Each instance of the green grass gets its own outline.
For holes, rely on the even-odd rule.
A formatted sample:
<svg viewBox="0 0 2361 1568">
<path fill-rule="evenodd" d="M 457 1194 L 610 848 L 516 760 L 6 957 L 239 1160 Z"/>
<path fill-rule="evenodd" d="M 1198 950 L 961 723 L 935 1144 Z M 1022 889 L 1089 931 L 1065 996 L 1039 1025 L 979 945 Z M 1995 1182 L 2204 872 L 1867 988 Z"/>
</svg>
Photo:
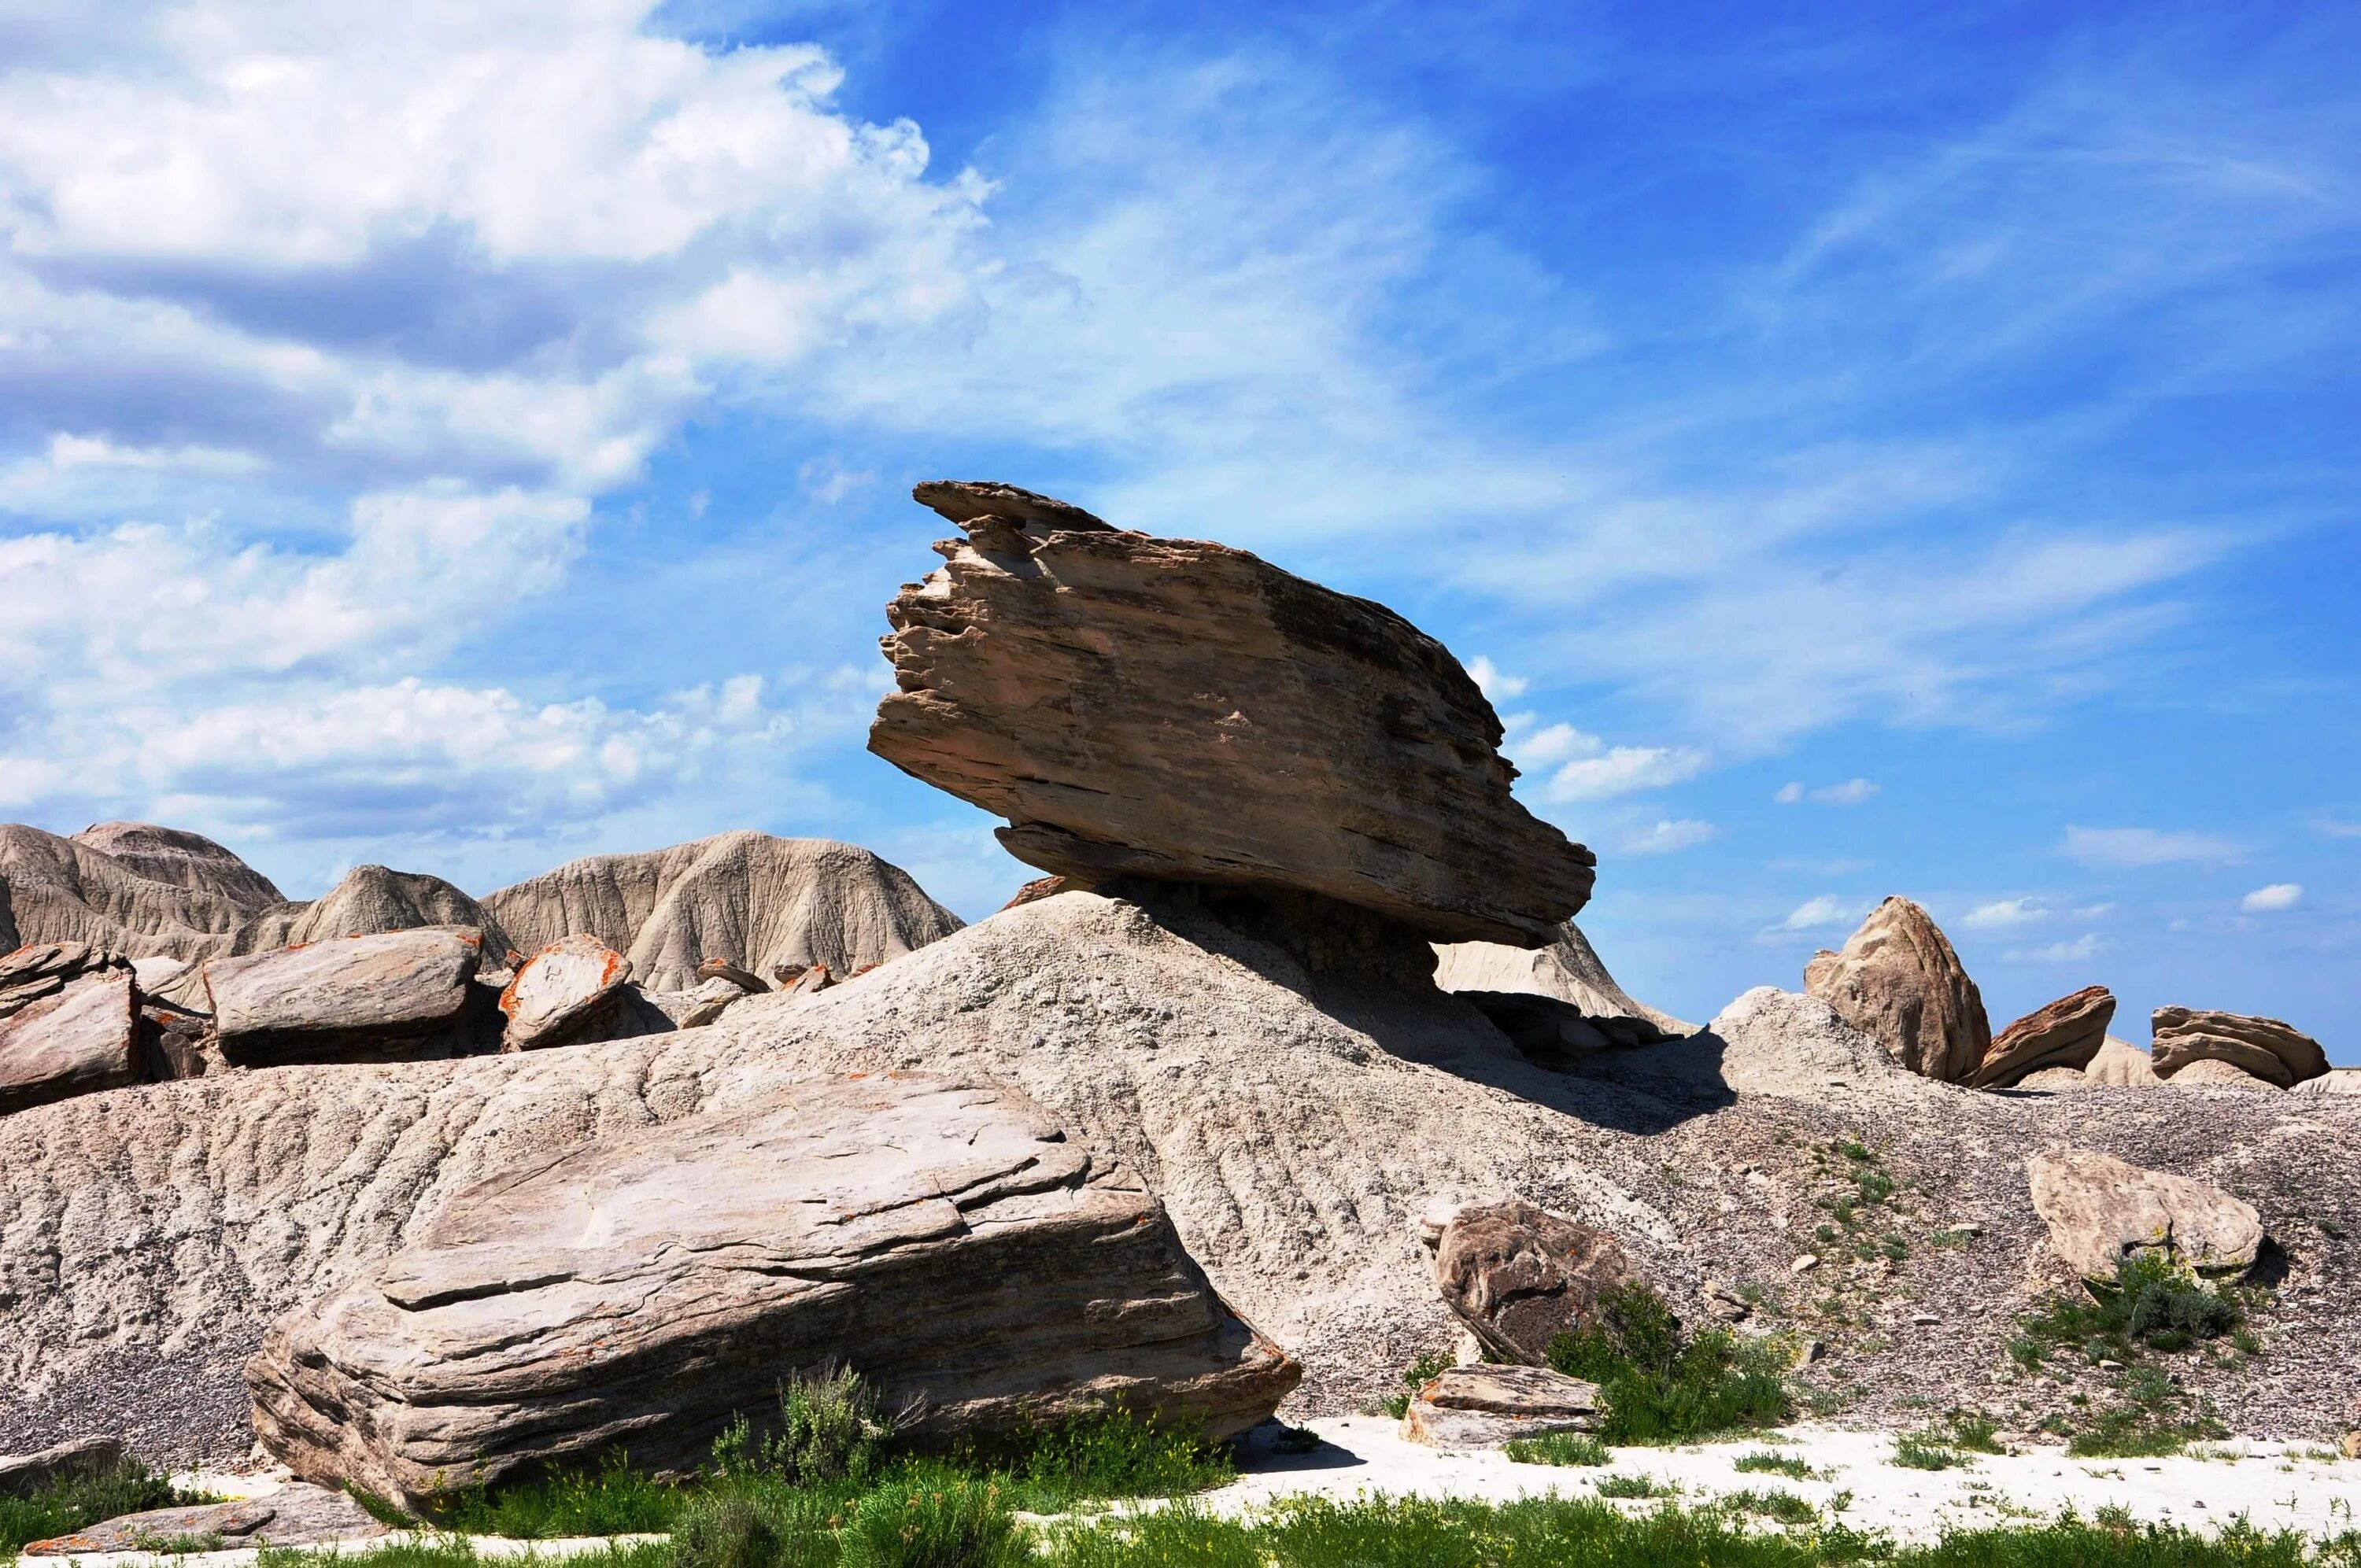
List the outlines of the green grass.
<svg viewBox="0 0 2361 1568">
<path fill-rule="evenodd" d="M 123 1515 L 170 1507 L 198 1505 L 220 1500 L 209 1495 L 180 1492 L 166 1477 L 128 1458 L 117 1465 L 69 1475 L 24 1497 L 0 1496 L 0 1556 L 13 1556 L 28 1542 L 62 1536 Z"/>
<path fill-rule="evenodd" d="M 1431 1352 L 1420 1355 L 1401 1376 L 1403 1391 L 1388 1397 L 1380 1402 L 1384 1413 L 1398 1420 L 1405 1416 L 1411 1399 L 1424 1384 L 1451 1368 L 1454 1363 L 1449 1356 L 1439 1353 Z"/>
<path fill-rule="evenodd" d="M 437 1526 L 454 1532 L 528 1539 L 664 1532 L 671 1530 L 684 1500 L 683 1489 L 631 1467 L 622 1453 L 614 1452 L 595 1466 L 557 1471 L 490 1486 L 462 1489 L 443 1495 L 430 1510 Z"/>
<path fill-rule="evenodd" d="M 1645 1475 L 1618 1474 L 1599 1477 L 1595 1486 L 1596 1496 L 1615 1499 L 1638 1499 L 1672 1497 L 1675 1493 L 1674 1488 Z"/>
<path fill-rule="evenodd" d="M 1916 1433 L 1896 1437 L 1888 1463 L 1900 1467 L 1934 1471 L 1967 1466 L 1975 1463 L 1971 1457 L 1946 1442 Z"/>
<path fill-rule="evenodd" d="M 1795 1480 L 1803 1481 L 1824 1479 L 1825 1475 L 1798 1456 L 1759 1451 L 1741 1455 L 1733 1461 L 1732 1468 L 1739 1473 L 1777 1474 Z"/>
<path fill-rule="evenodd" d="M 1513 1462 L 1569 1466 L 1599 1466 L 1611 1463 L 1606 1445 L 1596 1435 L 1560 1431 L 1529 1439 L 1510 1439 L 1504 1446 L 1505 1456 Z"/>
<path fill-rule="evenodd" d="M 2245 1311 L 2235 1293 L 2208 1286 L 2157 1253 L 2140 1253 L 2122 1260 L 2111 1286 L 2091 1288 L 2088 1297 L 2055 1296 L 2041 1312 L 2019 1319 L 2024 1336 L 2011 1343 L 2011 1354 L 2028 1369 L 2057 1350 L 2079 1350 L 2089 1363 L 2110 1358 L 2128 1363 L 2138 1359 L 2142 1349 L 2169 1352 L 2187 1349 L 2198 1342 L 2235 1334 L 2245 1327 Z"/>
<path fill-rule="evenodd" d="M 1817 1523 L 1819 1511 L 1806 1499 L 1787 1492 L 1776 1490 L 1741 1490 L 1716 1497 L 1713 1506 L 1729 1513 L 1766 1518 L 1783 1525 L 1796 1526 Z"/>
<path fill-rule="evenodd" d="M 1792 1405 L 1782 1376 L 1785 1358 L 1772 1343 L 1738 1340 L 1720 1329 L 1687 1336 L 1659 1295 L 1636 1282 L 1602 1294 L 1597 1322 L 1577 1333 L 1559 1335 L 1549 1347 L 1548 1361 L 1554 1369 L 1598 1384 L 1605 1410 L 1598 1436 L 1609 1444 L 1664 1444 L 1686 1442 L 1731 1431 L 1775 1426 L 1791 1418 Z"/>
</svg>

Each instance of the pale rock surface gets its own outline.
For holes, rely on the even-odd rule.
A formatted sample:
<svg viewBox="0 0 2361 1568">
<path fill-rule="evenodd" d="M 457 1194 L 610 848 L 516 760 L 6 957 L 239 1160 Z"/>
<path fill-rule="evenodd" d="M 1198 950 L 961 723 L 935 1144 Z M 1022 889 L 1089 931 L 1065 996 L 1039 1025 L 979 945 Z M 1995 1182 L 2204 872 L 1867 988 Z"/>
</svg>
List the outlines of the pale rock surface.
<svg viewBox="0 0 2361 1568">
<path fill-rule="evenodd" d="M 466 1047 L 471 985 L 481 958 L 482 936 L 472 928 L 432 927 L 327 939 L 299 947 L 207 961 L 204 976 L 220 1048 L 232 1065 L 258 1067 L 300 1062 L 375 1061 L 449 1053 Z"/>
<path fill-rule="evenodd" d="M 1847 1021 L 1833 1006 L 1819 998 L 1763 985 L 1745 992 L 1725 1008 L 1695 1040 L 1695 1047 L 1712 1051 L 1718 1075 L 1731 1090 L 1817 1100 L 1834 1088 L 1874 1097 L 1920 1093 L 1907 1073 L 1871 1037 Z"/>
<path fill-rule="evenodd" d="M 1512 1440 L 1596 1430 L 1600 1416 L 1598 1386 L 1532 1365 L 1478 1365 L 1454 1366 L 1421 1386 L 1406 1408 L 1400 1431 L 1406 1440 L 1431 1447 L 1453 1449 L 1499 1449 Z"/>
<path fill-rule="evenodd" d="M 2093 1080 L 2082 1069 L 2074 1068 L 2048 1068 L 2033 1071 L 2008 1087 L 2022 1091 L 2047 1092 L 2073 1092 L 2095 1087 Z"/>
<path fill-rule="evenodd" d="M 2168 1005 L 2152 1014 L 2152 1059 L 2156 1074 L 2169 1080 L 2178 1077 L 2192 1063 L 2208 1060 L 2225 1062 L 2283 1090 L 2328 1071 L 2328 1063 L 2320 1043 L 2279 1019 Z"/>
<path fill-rule="evenodd" d="M 2092 1085 L 2136 1088 L 2155 1088 L 2163 1082 L 2154 1070 L 2150 1055 L 2147 1050 L 2119 1037 L 2107 1035 L 2099 1050 L 2082 1070 Z"/>
<path fill-rule="evenodd" d="M 1947 1082 L 1963 1081 L 1977 1070 L 1993 1041 L 1980 991 L 1966 974 L 1951 945 L 1922 907 L 1905 898 L 1892 895 L 1870 914 L 1838 955 L 1817 955 L 1806 970 L 1806 992 L 1828 1002 L 1852 1025 L 1879 1043 L 1899 1064 L 1922 1076 Z"/>
<path fill-rule="evenodd" d="M 2001 1088 L 2015 1085 L 2031 1074 L 2048 1069 L 2085 1068 L 2099 1053 L 2116 1006 L 2116 999 L 2105 987 L 2093 985 L 2057 1000 L 2014 1022 L 1994 1039 L 1968 1082 L 1976 1088 Z"/>
<path fill-rule="evenodd" d="M 27 1497 L 68 1477 L 114 1469 L 126 1457 L 122 1442 L 113 1437 L 84 1437 L 65 1442 L 29 1454 L 0 1456 L 0 1496 Z"/>
<path fill-rule="evenodd" d="M 502 992 L 498 1004 L 507 1019 L 503 1047 L 513 1051 L 573 1044 L 592 1035 L 620 1009 L 632 968 L 627 959 L 592 937 L 572 936 L 545 946 L 526 960 Z"/>
<path fill-rule="evenodd" d="M 500 959 L 511 945 L 510 936 L 482 905 L 447 881 L 429 874 L 398 872 L 375 864 L 352 869 L 325 896 L 305 903 L 284 903 L 260 912 L 241 926 L 231 939 L 229 953 L 241 956 L 330 939 L 443 927 L 469 927 L 481 932 L 488 959 Z"/>
<path fill-rule="evenodd" d="M 779 967 L 825 963 L 840 974 L 912 952 L 961 928 L 961 919 L 930 899 L 908 874 L 867 850 L 826 839 L 790 839 L 743 830 L 650 852 L 589 857 L 496 892 L 483 901 L 516 941 L 537 947 L 573 934 L 588 934 L 628 957 L 640 983 L 658 992 L 694 989 L 701 964 L 716 959 L 764 977 Z"/>
<path fill-rule="evenodd" d="M 2237 1273 L 2254 1265 L 2265 1234 L 2255 1208 L 2212 1184 L 2181 1176 L 2142 1168 L 2113 1157 L 2083 1149 L 2044 1150 L 2027 1164 L 2033 1206 L 2048 1226 L 2051 1247 L 2089 1281 L 2112 1284 L 2121 1260 L 2139 1252 L 2161 1252 L 2187 1266 L 2207 1273 Z"/>
<path fill-rule="evenodd" d="M 2187 1063 L 2161 1082 L 2169 1086 L 2185 1089 L 2224 1089 L 2285 1092 L 2283 1086 L 2268 1078 L 2259 1077 L 2230 1060 L 2203 1058 Z"/>
<path fill-rule="evenodd" d="M 103 824 L 70 839 L 22 824 L 5 824 L 0 830 L 0 938 L 10 948 L 20 945 L 74 942 L 137 958 L 162 956 L 196 959 L 224 952 L 239 923 L 279 896 L 274 887 L 225 848 L 192 834 L 138 824 Z M 105 850 L 107 845 L 124 846 L 131 858 L 120 861 Z"/>
<path fill-rule="evenodd" d="M 785 1369 L 850 1362 L 876 1387 L 886 1409 L 915 1409 L 911 1436 L 992 1438 L 1120 1404 L 1144 1418 L 1216 1441 L 1264 1420 L 1301 1377 L 1299 1367 L 1222 1306 L 1147 1189 L 1008 1089 L 928 1075 L 863 1076 L 785 1089 L 759 1112 L 692 1117 L 592 1142 L 559 1160 L 528 1163 L 460 1195 L 401 1252 L 272 1328 L 247 1370 L 262 1442 L 297 1474 L 423 1505 L 456 1475 L 489 1484 L 518 1468 L 590 1460 L 617 1444 L 653 1469 L 694 1469 L 735 1412 L 764 1409 Z"/>
<path fill-rule="evenodd" d="M 1435 940 L 1547 945 L 1590 895 L 1596 858 L 1516 802 L 1494 710 L 1448 651 L 1384 607 L 1328 590 L 1224 545 L 1067 525 L 1059 517 L 971 515 L 993 488 L 921 487 L 971 538 L 937 546 L 947 565 L 895 598 L 884 646 L 899 688 L 881 701 L 868 747 L 906 772 L 1007 819 L 998 837 L 1015 857 L 1049 872 L 1095 880 L 1115 875 L 1303 891 L 1383 914 Z"/>
<path fill-rule="evenodd" d="M 1571 1004 L 1587 1018 L 1632 1018 L 1649 1023 L 1664 1036 L 1694 1034 L 1697 1027 L 1634 1000 L 1617 983 L 1579 927 L 1569 919 L 1547 947 L 1531 948 L 1485 942 L 1437 944 L 1436 985 L 1450 992 L 1528 992 L 1552 997 Z"/>
<path fill-rule="evenodd" d="M 1631 1260 L 1611 1234 L 1514 1200 L 1460 1208 L 1439 1234 L 1433 1277 L 1446 1304 L 1488 1352 L 1504 1361 L 1542 1365 L 1553 1339 L 1593 1325 L 1602 1293 L 1632 1280 Z"/>
<path fill-rule="evenodd" d="M 2304 1095 L 2361 1095 L 2361 1069 L 2345 1068 L 2333 1068 L 2327 1073 L 2301 1082 L 2295 1086 L 2294 1092 Z"/>
<path fill-rule="evenodd" d="M 297 1482 L 278 1486 L 266 1497 L 154 1509 L 119 1517 L 67 1535 L 27 1544 L 22 1555 L 34 1558 L 60 1557 L 90 1552 L 154 1552 L 154 1542 L 217 1535 L 225 1548 L 307 1547 L 330 1541 L 375 1539 L 391 1533 L 346 1493 Z"/>
<path fill-rule="evenodd" d="M 0 958 L 0 1113 L 12 1113 L 70 1097 L 129 1084 L 137 1078 L 137 994 L 133 969 L 127 959 L 76 943 L 51 943 L 21 948 Z"/>
<path fill-rule="evenodd" d="M 677 1011 L 668 1006 L 664 1009 L 679 1028 L 698 1027 L 716 1022 L 730 1006 L 750 995 L 762 994 L 769 989 L 752 990 L 726 976 L 718 975 L 702 981 L 694 990 L 685 993 L 670 993 L 681 998 Z"/>
</svg>

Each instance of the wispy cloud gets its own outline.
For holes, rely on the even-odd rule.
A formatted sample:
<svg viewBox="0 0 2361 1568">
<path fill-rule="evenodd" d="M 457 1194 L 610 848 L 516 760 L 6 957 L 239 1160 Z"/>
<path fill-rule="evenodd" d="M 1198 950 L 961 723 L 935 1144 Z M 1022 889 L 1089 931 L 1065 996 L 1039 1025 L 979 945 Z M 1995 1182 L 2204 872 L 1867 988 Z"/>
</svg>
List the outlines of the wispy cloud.
<svg viewBox="0 0 2361 1568">
<path fill-rule="evenodd" d="M 1962 926 L 1972 929 L 2005 929 L 2042 922 L 2052 917 L 2051 911 L 2038 900 L 2027 896 L 1987 903 L 1977 906 L 1960 919 Z"/>
<path fill-rule="evenodd" d="M 1831 895 L 1820 895 L 1808 900 L 1789 914 L 1781 924 L 1781 929 L 1792 931 L 1853 925 L 1863 912 L 1860 905 Z"/>
<path fill-rule="evenodd" d="M 1527 690 L 1530 683 L 1526 678 L 1503 674 L 1488 656 L 1478 654 L 1466 664 L 1467 672 L 1486 696 L 1496 703 L 1521 696 Z"/>
<path fill-rule="evenodd" d="M 2087 932 L 2080 937 L 2036 948 L 2009 949 L 2003 954 L 2004 961 L 2049 964 L 2088 960 L 2108 948 L 2109 943 L 2097 932 Z"/>
<path fill-rule="evenodd" d="M 2135 869 L 2180 862 L 2225 862 L 2238 860 L 2246 851 L 2237 842 L 2214 835 L 2138 827 L 2100 828 L 2068 825 L 2060 850 L 2070 858 L 2093 868 Z"/>
<path fill-rule="evenodd" d="M 1866 778 L 1856 777 L 1840 784 L 1807 789 L 1801 782 L 1789 782 L 1774 793 L 1774 800 L 1780 805 L 1795 805 L 1808 800 L 1822 804 L 1845 806 L 1860 806 L 1878 794 L 1881 786 Z"/>
<path fill-rule="evenodd" d="M 2249 913 L 2265 913 L 2284 911 L 2294 907 L 2302 901 L 2305 890 L 2300 883 L 2279 883 L 2267 885 L 2246 894 L 2240 901 L 2240 910 Z"/>
<path fill-rule="evenodd" d="M 1624 839 L 1618 847 L 1624 854 L 1651 855 L 1675 852 L 1701 845 L 1718 837 L 1719 830 L 1710 822 L 1689 818 L 1660 820 L 1642 831 Z"/>
</svg>

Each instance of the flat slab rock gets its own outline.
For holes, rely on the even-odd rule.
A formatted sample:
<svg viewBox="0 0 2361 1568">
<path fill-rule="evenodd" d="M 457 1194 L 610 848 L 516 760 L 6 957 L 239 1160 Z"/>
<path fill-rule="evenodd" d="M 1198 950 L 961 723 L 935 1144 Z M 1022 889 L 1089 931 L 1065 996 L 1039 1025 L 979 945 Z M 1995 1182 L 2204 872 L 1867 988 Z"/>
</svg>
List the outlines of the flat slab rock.
<svg viewBox="0 0 2361 1568">
<path fill-rule="evenodd" d="M 2206 1060 L 2223 1061 L 2282 1089 L 2326 1073 L 2330 1068 L 2321 1043 L 2279 1019 L 2167 1005 L 2152 1013 L 2152 1059 L 2156 1074 L 2169 1080 L 2192 1063 Z"/>
<path fill-rule="evenodd" d="M 169 1541 L 188 1550 L 197 1539 L 218 1538 L 222 1547 L 297 1547 L 385 1536 L 391 1532 L 344 1492 L 292 1482 L 264 1497 L 150 1510 L 120 1517 L 61 1537 L 32 1542 L 22 1550 L 26 1557 L 49 1557 L 91 1552 L 153 1550 Z"/>
<path fill-rule="evenodd" d="M 1115 531 L 1065 504 L 999 486 L 921 485 L 918 496 L 968 532 L 968 540 L 938 545 L 948 565 L 895 598 L 884 645 L 899 687 L 880 704 L 869 749 L 915 776 L 1008 819 L 999 839 L 1019 861 L 1086 882 L 1115 875 L 1311 892 L 1386 915 L 1433 939 L 1546 946 L 1590 895 L 1596 858 L 1515 801 L 1499 720 L 1473 681 L 1441 644 L 1383 607 L 1326 589 L 1224 545 Z"/>
<path fill-rule="evenodd" d="M 1443 1448 L 1499 1448 L 1514 1439 L 1596 1430 L 1600 1413 L 1598 1387 L 1548 1368 L 1521 1365 L 1478 1365 L 1453 1367 L 1422 1386 L 1406 1409 L 1400 1432 L 1409 1441 Z"/>
<path fill-rule="evenodd" d="M 2027 1166 L 2032 1204 L 2048 1226 L 2051 1246 L 2087 1279 L 2099 1283 L 2114 1282 L 2120 1261 L 2139 1252 L 2161 1252 L 2199 1271 L 2221 1274 L 2241 1272 L 2255 1263 L 2265 1234 L 2257 1209 L 2208 1182 L 2137 1167 L 2113 1157 L 2083 1149 L 2047 1150 L 2032 1157 Z"/>
<path fill-rule="evenodd" d="M 2093 985 L 2056 1000 L 2015 1021 L 1993 1039 L 1976 1071 L 1967 1080 L 1972 1088 L 2011 1087 L 2036 1072 L 2058 1069 L 2084 1069 L 2101 1051 L 2117 1001 L 2105 987 Z"/>
<path fill-rule="evenodd" d="M 0 1113 L 13 1112 L 136 1081 L 137 991 L 130 961 L 78 942 L 26 946 L 0 959 Z"/>
<path fill-rule="evenodd" d="M 588 1460 L 617 1445 L 655 1469 L 693 1467 L 737 1410 L 761 1420 L 788 1371 L 844 1360 L 873 1382 L 889 1409 L 913 1405 L 915 1433 L 992 1435 L 1115 1402 L 1217 1439 L 1263 1420 L 1301 1377 L 1296 1364 L 1228 1311 L 1180 1245 L 1160 1205 L 1135 1178 L 1066 1137 L 1038 1107 L 1009 1089 L 944 1078 L 895 1074 L 806 1084 L 748 1114 L 698 1116 L 605 1139 L 484 1181 L 448 1206 L 414 1245 L 274 1325 L 247 1371 L 262 1442 L 298 1475 L 423 1505 L 433 1491 L 551 1462 Z"/>
<path fill-rule="evenodd" d="M 308 945 L 207 961 L 203 974 L 221 1049 L 230 1063 L 242 1066 L 270 1066 L 291 1062 L 396 1059 L 448 1046 L 462 1025 L 482 952 L 482 935 L 470 927 L 427 927 L 323 940 Z"/>
</svg>

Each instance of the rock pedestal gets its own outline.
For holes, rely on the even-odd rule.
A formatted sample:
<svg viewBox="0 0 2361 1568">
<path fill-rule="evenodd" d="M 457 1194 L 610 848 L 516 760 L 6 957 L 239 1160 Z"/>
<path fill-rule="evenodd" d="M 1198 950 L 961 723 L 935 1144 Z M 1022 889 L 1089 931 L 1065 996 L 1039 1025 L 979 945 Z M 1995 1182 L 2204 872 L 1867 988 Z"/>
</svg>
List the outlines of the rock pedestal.
<svg viewBox="0 0 2361 1568">
<path fill-rule="evenodd" d="M 1384 607 L 1324 589 L 1235 548 L 1114 531 L 1073 509 L 998 487 L 934 484 L 918 492 L 970 537 L 939 546 L 948 565 L 894 600 L 885 646 L 899 688 L 881 702 L 869 749 L 915 776 L 1008 819 L 998 837 L 1014 856 L 1049 872 L 1094 881 L 1115 876 L 1311 892 L 1385 915 L 1435 940 L 1547 945 L 1590 895 L 1595 858 L 1514 801 L 1499 719 L 1450 652 Z"/>
<path fill-rule="evenodd" d="M 1827 1002 L 1848 1022 L 1877 1042 L 1901 1065 L 1922 1076 L 1949 1082 L 1965 1081 L 1982 1065 L 1993 1040 L 1980 992 L 1965 972 L 1952 947 L 1924 909 L 1906 898 L 1888 897 L 1864 921 L 1839 953 L 1817 955 L 1806 970 L 1806 992 Z"/>
<path fill-rule="evenodd" d="M 2155 1073 L 2170 1080 L 2194 1062 L 2222 1061 L 2283 1090 L 2328 1072 L 2330 1067 L 2320 1043 L 2278 1019 L 2166 1005 L 2152 1014 L 2152 1057 Z"/>
<path fill-rule="evenodd" d="M 1005 1088 L 897 1073 L 803 1086 L 754 1113 L 688 1119 L 604 1139 L 485 1182 L 454 1201 L 412 1245 L 275 1325 L 247 1370 L 261 1441 L 300 1475 L 425 1505 L 432 1491 L 624 1447 L 638 1464 L 694 1467 L 735 1411 L 762 1420 L 788 1371 L 844 1362 L 871 1380 L 890 1410 L 911 1405 L 914 1435 L 988 1437 L 1115 1404 L 1213 1440 L 1263 1420 L 1301 1376 L 1296 1364 L 1226 1310 L 1179 1243 L 1159 1204 L 1134 1178 L 1065 1136 L 1035 1104 Z"/>
</svg>

